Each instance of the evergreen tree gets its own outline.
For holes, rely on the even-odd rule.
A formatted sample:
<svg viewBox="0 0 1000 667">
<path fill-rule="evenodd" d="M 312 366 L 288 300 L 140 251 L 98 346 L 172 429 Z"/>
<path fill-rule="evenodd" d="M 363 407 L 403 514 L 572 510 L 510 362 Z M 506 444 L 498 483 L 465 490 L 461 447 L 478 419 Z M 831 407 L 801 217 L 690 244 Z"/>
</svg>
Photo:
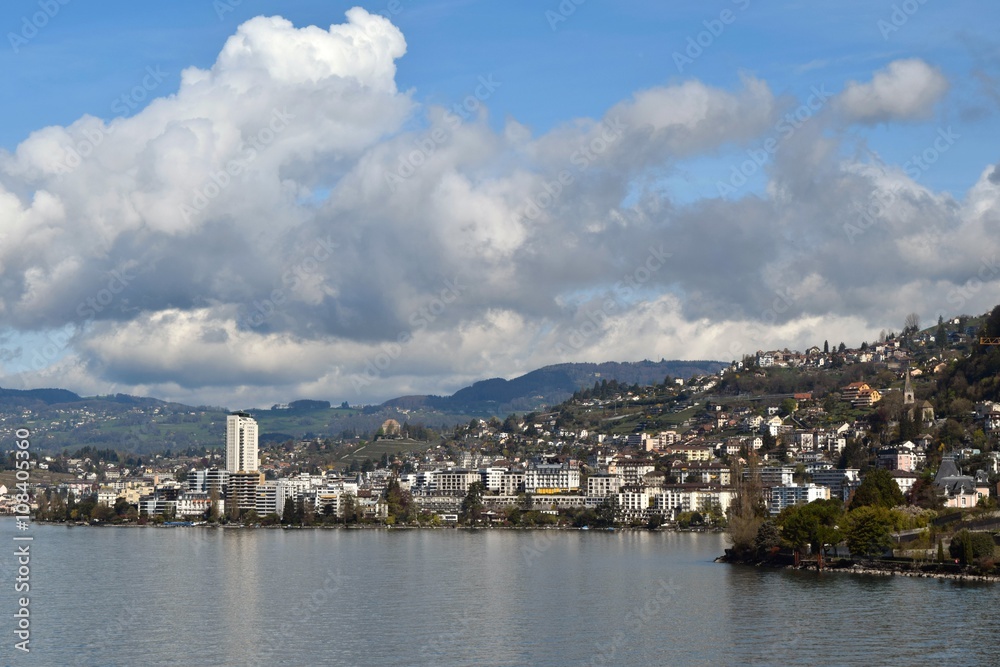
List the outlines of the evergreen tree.
<svg viewBox="0 0 1000 667">
<path fill-rule="evenodd" d="M 287 525 L 292 525 L 295 518 L 295 501 L 291 498 L 286 498 L 283 508 L 281 523 Z"/>
<path fill-rule="evenodd" d="M 851 503 L 851 510 L 870 505 L 890 509 L 897 506 L 905 504 L 905 499 L 897 484 L 890 473 L 883 469 L 874 469 L 867 473 L 855 493 Z"/>
<path fill-rule="evenodd" d="M 893 541 L 891 535 L 891 521 L 888 508 L 876 506 L 863 506 L 850 512 L 847 516 L 845 536 L 850 554 L 869 558 L 880 555 L 893 547 Z"/>
<path fill-rule="evenodd" d="M 481 520 L 483 509 L 482 497 L 484 492 L 484 488 L 482 482 L 475 482 L 469 485 L 468 491 L 466 497 L 462 500 L 460 519 L 464 524 L 473 525 L 477 523 Z"/>
</svg>

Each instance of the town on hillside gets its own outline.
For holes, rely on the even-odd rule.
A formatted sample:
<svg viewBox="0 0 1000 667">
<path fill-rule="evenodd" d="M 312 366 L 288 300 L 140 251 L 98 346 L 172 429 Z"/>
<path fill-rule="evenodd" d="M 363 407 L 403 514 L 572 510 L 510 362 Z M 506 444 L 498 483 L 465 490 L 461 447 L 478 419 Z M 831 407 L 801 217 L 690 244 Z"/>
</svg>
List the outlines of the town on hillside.
<svg viewBox="0 0 1000 667">
<path fill-rule="evenodd" d="M 912 314 L 901 329 L 855 347 L 823 340 L 803 351 L 759 350 L 715 373 L 639 386 L 601 380 L 546 411 L 471 420 L 445 432 L 389 418 L 374 433 L 326 435 L 261 445 L 257 422 L 249 412 L 229 413 L 217 447 L 146 454 L 88 447 L 56 453 L 30 452 L 31 508 L 36 520 L 101 524 L 198 524 L 234 526 L 439 525 L 526 527 L 728 529 L 735 554 L 752 560 L 784 548 L 803 556 L 842 553 L 872 557 L 893 554 L 917 558 L 952 559 L 992 572 L 992 530 L 1000 529 L 996 508 L 1000 458 L 1000 307 L 985 315 L 955 317 L 922 329 Z M 18 464 L 12 451 L 1 474 L 0 508 L 10 511 L 16 503 L 12 472 Z"/>
</svg>

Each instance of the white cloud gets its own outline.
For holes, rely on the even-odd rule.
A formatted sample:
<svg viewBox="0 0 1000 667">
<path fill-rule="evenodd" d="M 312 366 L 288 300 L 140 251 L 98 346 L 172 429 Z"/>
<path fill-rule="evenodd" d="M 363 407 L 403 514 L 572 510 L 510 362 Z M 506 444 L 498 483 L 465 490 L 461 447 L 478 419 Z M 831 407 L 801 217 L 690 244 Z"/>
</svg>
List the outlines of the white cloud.
<svg viewBox="0 0 1000 667">
<path fill-rule="evenodd" d="M 929 190 L 901 169 L 843 160 L 844 128 L 829 133 L 830 115 L 818 112 L 787 138 L 766 168 L 767 194 L 676 204 L 662 181 L 685 161 L 755 146 L 776 133 L 782 109 L 766 82 L 746 75 L 733 91 L 691 81 L 639 91 L 596 118 L 580 118 L 537 136 L 513 119 L 498 133 L 490 127 L 486 107 L 464 118 L 436 107 L 421 109 L 395 86 L 395 62 L 407 49 L 401 33 L 384 19 L 353 9 L 344 25 L 296 28 L 282 18 L 256 18 L 240 26 L 209 70 L 186 69 L 180 88 L 131 117 L 110 121 L 85 117 L 66 127 L 43 128 L 0 160 L 0 217 L 7 243 L 0 247 L 0 308 L 6 324 L 24 331 L 67 328 L 76 332 L 67 354 L 25 381 L 86 391 L 126 391 L 202 403 L 261 406 L 300 396 L 367 402 L 410 392 L 448 392 L 482 377 L 515 375 L 549 363 L 654 358 L 735 358 L 757 348 L 858 341 L 915 310 L 931 318 L 944 303 L 963 313 L 986 310 L 993 289 L 957 292 L 973 276 L 980 257 L 996 252 L 997 187 L 988 168 L 965 201 Z M 850 84 L 836 102 L 845 115 L 862 123 L 918 117 L 940 99 L 947 82 L 922 61 L 896 61 L 866 84 Z M 238 174 L 219 176 L 235 158 L 242 161 Z M 70 149 L 81 153 L 80 163 L 66 168 Z"/>
<path fill-rule="evenodd" d="M 848 120 L 865 124 L 873 124 L 898 120 L 911 120 L 927 117 L 936 103 L 943 97 L 949 86 L 947 78 L 938 70 L 918 58 L 895 60 L 875 73 L 869 83 L 849 82 L 837 100 L 838 106 Z"/>
</svg>

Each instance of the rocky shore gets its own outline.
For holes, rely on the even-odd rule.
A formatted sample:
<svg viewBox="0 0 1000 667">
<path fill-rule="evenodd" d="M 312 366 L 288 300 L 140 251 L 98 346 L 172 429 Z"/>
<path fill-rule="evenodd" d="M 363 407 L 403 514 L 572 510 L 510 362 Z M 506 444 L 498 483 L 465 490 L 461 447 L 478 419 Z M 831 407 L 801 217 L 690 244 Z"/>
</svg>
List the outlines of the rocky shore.
<svg viewBox="0 0 1000 667">
<path fill-rule="evenodd" d="M 989 583 L 1000 582 L 1000 575 L 977 572 L 974 568 L 962 566 L 951 563 L 932 563 L 928 564 L 906 563 L 859 563 L 848 560 L 830 560 L 824 566 L 822 572 L 844 573 L 877 576 L 891 576 L 944 579 L 965 582 L 974 582 Z M 791 557 L 783 554 L 778 557 L 751 561 L 736 559 L 729 554 L 716 558 L 714 562 L 737 565 L 785 569 L 817 571 L 815 560 L 797 565 L 790 563 Z"/>
</svg>

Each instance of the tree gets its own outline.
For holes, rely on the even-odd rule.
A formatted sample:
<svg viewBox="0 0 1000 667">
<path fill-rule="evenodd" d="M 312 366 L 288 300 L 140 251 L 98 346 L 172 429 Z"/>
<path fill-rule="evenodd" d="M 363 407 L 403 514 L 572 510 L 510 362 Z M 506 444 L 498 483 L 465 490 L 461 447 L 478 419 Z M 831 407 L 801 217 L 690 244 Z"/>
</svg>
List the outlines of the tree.
<svg viewBox="0 0 1000 667">
<path fill-rule="evenodd" d="M 464 524 L 473 525 L 481 521 L 483 509 L 482 497 L 484 492 L 484 487 L 482 482 L 475 482 L 470 484 L 466 496 L 462 502 L 460 516 L 460 521 Z"/>
<path fill-rule="evenodd" d="M 764 522 L 767 512 L 764 502 L 763 487 L 755 454 L 750 453 L 746 475 L 737 457 L 731 468 L 731 477 L 735 493 L 729 507 L 727 520 L 727 538 L 732 546 L 732 551 L 737 558 L 747 558 L 754 550 L 754 542 L 761 524 Z"/>
<path fill-rule="evenodd" d="M 855 493 L 851 503 L 851 510 L 868 505 L 872 505 L 888 509 L 905 504 L 905 499 L 896 482 L 888 471 L 881 469 L 874 469 L 867 473 Z"/>
<path fill-rule="evenodd" d="M 902 333 L 904 335 L 915 333 L 919 330 L 920 319 L 918 313 L 912 312 L 906 316 Z"/>
<path fill-rule="evenodd" d="M 294 499 L 289 497 L 284 501 L 281 523 L 287 525 L 291 525 L 295 519 L 295 503 Z"/>
<path fill-rule="evenodd" d="M 925 471 L 916 481 L 909 491 L 909 499 L 911 504 L 924 509 L 939 510 L 943 508 L 943 500 L 934 483 L 934 477 L 929 471 Z"/>
<path fill-rule="evenodd" d="M 212 486 L 209 492 L 210 503 L 207 520 L 213 523 L 217 522 L 219 518 L 219 511 L 220 495 L 218 487 Z"/>
<path fill-rule="evenodd" d="M 343 495 L 341 498 L 341 509 L 342 519 L 345 524 L 356 523 L 358 519 L 358 510 L 356 498 L 353 494 L 348 493 Z"/>
<path fill-rule="evenodd" d="M 824 343 L 823 348 L 823 352 L 825 353 L 829 353 L 830 349 L 829 348 L 829 344 L 827 340 L 825 340 Z"/>
<path fill-rule="evenodd" d="M 847 516 L 845 535 L 848 548 L 853 556 L 858 556 L 869 558 L 880 555 L 893 546 L 893 541 L 891 537 L 891 521 L 888 508 L 872 505 L 868 505 L 851 510 Z"/>
<path fill-rule="evenodd" d="M 394 477 L 388 482 L 385 495 L 386 499 L 388 516 L 393 518 L 393 522 L 407 522 L 411 519 L 412 509 L 412 499 L 409 493 L 402 491 L 398 478 Z"/>
<path fill-rule="evenodd" d="M 596 518 L 595 525 L 598 527 L 613 527 L 618 521 L 620 517 L 620 511 L 616 496 L 608 496 L 596 507 Z"/>
<path fill-rule="evenodd" d="M 769 519 L 762 523 L 755 538 L 754 545 L 758 558 L 765 558 L 773 548 L 781 546 L 781 534 L 778 526 L 776 522 Z"/>
<path fill-rule="evenodd" d="M 903 442 L 907 441 L 911 441 L 920 436 L 921 425 L 919 421 L 911 418 L 909 410 L 903 410 L 900 416 L 899 423 L 899 432 L 898 439 Z"/>
<path fill-rule="evenodd" d="M 782 537 L 793 549 L 800 551 L 806 546 L 810 547 L 812 552 L 817 554 L 821 552 L 827 544 L 835 544 L 842 540 L 837 525 L 843 514 L 842 503 L 838 500 L 830 500 L 817 500 L 810 503 L 786 508 L 778 517 Z"/>
<path fill-rule="evenodd" d="M 852 468 L 863 469 L 867 466 L 868 460 L 868 449 L 859 439 L 851 438 L 847 440 L 845 447 L 838 460 L 838 469 Z"/>
<path fill-rule="evenodd" d="M 995 547 L 992 535 L 984 532 L 974 532 L 963 528 L 954 535 L 949 546 L 949 552 L 952 558 L 958 559 L 965 565 L 971 565 L 976 559 L 992 557 Z"/>
</svg>

